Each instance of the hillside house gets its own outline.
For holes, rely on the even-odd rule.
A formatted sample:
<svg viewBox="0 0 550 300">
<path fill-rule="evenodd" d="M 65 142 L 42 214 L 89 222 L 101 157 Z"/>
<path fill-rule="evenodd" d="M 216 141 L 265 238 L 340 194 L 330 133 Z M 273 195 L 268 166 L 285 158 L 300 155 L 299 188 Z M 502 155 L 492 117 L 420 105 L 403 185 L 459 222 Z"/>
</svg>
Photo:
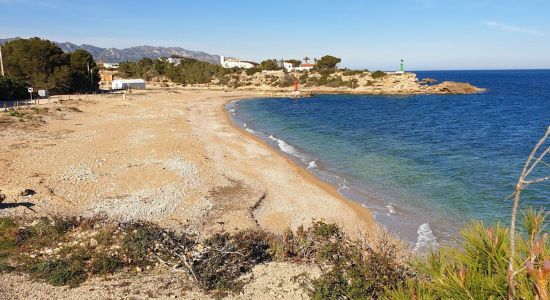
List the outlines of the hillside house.
<svg viewBox="0 0 550 300">
<path fill-rule="evenodd" d="M 240 68 L 249 69 L 254 67 L 258 65 L 257 63 L 249 61 L 243 61 L 237 58 L 233 58 L 222 56 L 220 56 L 220 63 L 223 68 Z"/>
<path fill-rule="evenodd" d="M 293 68 L 294 71 L 311 71 L 315 66 L 315 64 L 302 64 L 298 67 Z"/>
<path fill-rule="evenodd" d="M 119 67 L 119 63 L 103 63 L 103 67 L 109 69 L 117 69 Z"/>
<path fill-rule="evenodd" d="M 179 66 L 181 64 L 182 58 L 182 57 L 177 56 L 173 56 L 167 59 L 168 63 L 169 63 L 175 66 Z"/>
<path fill-rule="evenodd" d="M 293 64 L 288 62 L 283 62 L 283 68 L 288 72 L 292 72 L 294 67 L 293 68 Z"/>
</svg>

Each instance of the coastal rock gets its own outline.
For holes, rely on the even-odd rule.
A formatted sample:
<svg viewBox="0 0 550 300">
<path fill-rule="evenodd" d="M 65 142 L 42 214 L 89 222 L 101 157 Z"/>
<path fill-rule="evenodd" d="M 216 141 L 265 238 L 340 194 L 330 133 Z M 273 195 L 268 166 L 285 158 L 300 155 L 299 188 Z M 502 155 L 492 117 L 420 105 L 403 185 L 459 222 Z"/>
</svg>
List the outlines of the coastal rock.
<svg viewBox="0 0 550 300">
<path fill-rule="evenodd" d="M 420 83 L 425 84 L 430 84 L 435 83 L 438 81 L 435 79 L 430 78 L 426 78 L 422 80 L 421 79 Z"/>
<path fill-rule="evenodd" d="M 351 72 L 341 71 L 335 71 L 323 74 L 315 71 L 304 73 L 298 72 L 286 73 L 281 70 L 257 72 L 249 76 L 246 72 L 230 75 L 224 82 L 218 78 L 214 79 L 208 84 L 198 84 L 186 86 L 191 89 L 204 88 L 222 90 L 226 91 L 231 89 L 268 92 L 272 95 L 287 96 L 293 91 L 293 79 L 300 79 L 299 89 L 302 96 L 313 93 L 322 94 L 369 94 L 404 95 L 427 94 L 463 94 L 476 93 L 484 91 L 467 83 L 446 82 L 436 85 L 437 80 L 430 78 L 419 80 L 416 74 L 411 72 L 400 73 L 392 72 L 382 72 L 383 76 L 373 76 L 374 73 L 366 71 Z M 173 87 L 177 86 L 164 76 L 160 76 L 151 80 L 148 84 L 158 87 Z"/>
<path fill-rule="evenodd" d="M 37 193 L 34 190 L 30 189 L 27 189 L 23 190 L 20 194 L 20 196 L 32 196 Z"/>
<path fill-rule="evenodd" d="M 468 94 L 477 93 L 485 91 L 485 89 L 479 88 L 472 85 L 468 83 L 462 83 L 447 81 L 438 84 L 429 88 L 432 93 L 455 94 Z"/>
</svg>

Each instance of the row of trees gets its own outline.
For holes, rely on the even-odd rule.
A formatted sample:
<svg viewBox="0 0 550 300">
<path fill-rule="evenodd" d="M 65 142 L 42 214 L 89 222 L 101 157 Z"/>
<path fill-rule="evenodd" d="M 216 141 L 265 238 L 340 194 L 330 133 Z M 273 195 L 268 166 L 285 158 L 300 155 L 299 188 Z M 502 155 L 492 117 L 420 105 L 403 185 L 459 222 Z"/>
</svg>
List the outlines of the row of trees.
<svg viewBox="0 0 550 300">
<path fill-rule="evenodd" d="M 72 53 L 66 53 L 53 42 L 36 38 L 20 39 L 8 42 L 3 47 L 4 68 L 6 76 L 0 79 L 0 100 L 10 100 L 26 98 L 26 87 L 32 87 L 36 89 L 47 89 L 51 94 L 92 92 L 98 89 L 100 78 L 97 66 L 91 54 L 84 50 L 78 50 Z"/>
<path fill-rule="evenodd" d="M 120 64 L 118 70 L 120 76 L 128 78 L 133 77 L 138 77 L 147 80 L 160 76 L 165 76 L 172 81 L 176 83 L 191 84 L 202 84 L 211 82 L 212 79 L 216 78 L 220 79 L 226 75 L 239 73 L 243 71 L 237 68 L 227 69 L 221 66 L 189 58 L 181 58 L 180 64 L 176 66 L 170 63 L 165 59 L 155 60 L 148 58 L 144 58 L 136 62 L 125 62 Z M 262 62 L 256 67 L 245 71 L 249 75 L 266 70 L 278 70 L 282 69 L 279 63 L 276 59 L 269 59 Z M 334 70 L 341 59 L 328 55 L 317 60 L 316 68 L 321 71 L 324 70 Z M 295 66 L 299 66 L 302 62 L 298 60 L 286 60 L 291 63 Z"/>
<path fill-rule="evenodd" d="M 72 53 L 65 53 L 53 42 L 38 38 L 20 39 L 8 42 L 2 47 L 6 77 L 0 77 L 0 100 L 11 100 L 27 98 L 27 87 L 32 87 L 36 89 L 47 89 L 52 94 L 93 92 L 98 89 L 100 79 L 99 70 L 91 54 L 84 50 L 78 50 Z M 194 84 L 208 83 L 215 78 L 222 78 L 226 75 L 240 73 L 240 69 L 226 69 L 220 66 L 188 58 L 182 58 L 180 63 L 177 67 L 164 60 L 153 60 L 149 58 L 144 58 L 139 61 L 121 63 L 119 69 L 120 74 L 124 77 L 139 77 L 147 80 L 159 76 L 166 76 L 175 83 Z M 341 59 L 330 55 L 326 55 L 316 61 L 316 70 L 334 70 Z M 249 75 L 265 70 L 281 70 L 281 66 L 276 59 L 269 59 L 260 63 L 257 67 L 246 71 Z M 295 67 L 301 64 L 300 60 L 292 59 L 286 61 L 292 63 Z M 307 62 L 310 58 L 303 58 Z"/>
<path fill-rule="evenodd" d="M 133 77 L 137 77 L 149 80 L 158 76 L 165 76 L 173 82 L 187 84 L 200 84 L 209 83 L 213 78 L 236 72 L 238 69 L 226 69 L 218 65 L 210 64 L 210 63 L 189 58 L 181 58 L 180 64 L 176 66 L 163 59 L 161 60 L 153 60 L 149 58 L 144 58 L 136 62 L 125 62 L 120 64 L 118 70 L 120 76 L 128 78 Z"/>
<path fill-rule="evenodd" d="M 325 55 L 319 59 L 315 59 L 315 69 L 320 70 L 327 70 L 336 69 L 338 64 L 341 62 L 341 59 L 330 55 Z M 282 69 L 281 65 L 277 61 L 276 59 L 270 59 L 264 61 L 260 64 L 259 68 L 263 70 L 275 70 Z M 294 67 L 298 67 L 302 64 L 302 60 L 292 59 L 288 59 L 284 62 L 291 63 Z M 310 59 L 306 56 L 303 60 L 307 63 Z"/>
</svg>

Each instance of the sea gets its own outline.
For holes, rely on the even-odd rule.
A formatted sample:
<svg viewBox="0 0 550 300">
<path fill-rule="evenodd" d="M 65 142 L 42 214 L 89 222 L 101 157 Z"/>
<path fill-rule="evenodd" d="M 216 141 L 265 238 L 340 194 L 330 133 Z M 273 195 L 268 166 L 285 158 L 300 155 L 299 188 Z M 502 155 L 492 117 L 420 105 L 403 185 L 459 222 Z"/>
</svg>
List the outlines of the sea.
<svg viewBox="0 0 550 300">
<path fill-rule="evenodd" d="M 525 162 L 533 147 L 550 125 L 550 70 L 501 70 L 495 71 L 437 71 L 415 72 L 419 79 L 428 78 L 444 81 L 468 82 L 478 87 L 487 88 L 486 92 L 468 95 L 422 95 L 400 96 L 376 95 L 319 95 L 309 98 L 270 98 L 235 101 L 228 104 L 227 108 L 235 123 L 263 140 L 321 179 L 335 186 L 342 195 L 367 207 L 378 222 L 411 244 L 419 252 L 459 239 L 460 229 L 470 221 L 480 220 L 489 225 L 499 222 L 505 224 L 509 223 L 512 205 L 511 195 Z M 522 209 L 529 206 L 550 210 L 550 181 L 533 185 L 524 192 L 521 201 Z M 550 175 L 550 157 L 532 173 L 532 178 Z"/>
</svg>

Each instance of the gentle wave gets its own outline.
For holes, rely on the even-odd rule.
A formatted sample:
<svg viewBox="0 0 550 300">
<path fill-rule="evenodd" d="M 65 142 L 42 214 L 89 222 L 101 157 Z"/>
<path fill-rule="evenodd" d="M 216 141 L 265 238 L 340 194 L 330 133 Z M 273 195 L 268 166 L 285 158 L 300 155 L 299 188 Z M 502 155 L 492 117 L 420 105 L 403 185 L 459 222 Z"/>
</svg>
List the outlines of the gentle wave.
<svg viewBox="0 0 550 300">
<path fill-rule="evenodd" d="M 268 138 L 276 142 L 280 150 L 286 153 L 294 156 L 301 159 L 303 158 L 303 155 L 302 155 L 292 146 L 283 140 L 277 138 L 270 134 Z"/>
<path fill-rule="evenodd" d="M 436 236 L 433 233 L 429 224 L 430 223 L 425 223 L 420 225 L 417 231 L 418 236 L 417 241 L 413 250 L 412 251 L 425 253 L 438 247 L 438 244 Z"/>
<path fill-rule="evenodd" d="M 348 181 L 345 177 L 320 167 L 318 159 L 312 155 L 302 152 L 284 140 L 277 137 L 270 133 L 266 133 L 262 131 L 251 129 L 250 124 L 241 119 L 235 117 L 234 121 L 249 133 L 253 134 L 266 142 L 276 149 L 296 159 L 305 169 L 319 178 L 335 186 L 338 193 L 344 196 L 359 202 L 362 206 L 370 210 L 377 209 L 372 211 L 374 219 L 378 219 L 378 212 L 393 219 L 398 216 L 403 217 L 402 211 L 398 209 L 394 203 L 388 202 L 382 204 L 367 200 L 367 197 L 353 183 Z M 420 243 L 417 243 L 419 248 L 431 238 L 435 241 L 435 237 L 428 225 L 429 234 L 421 234 L 427 238 L 422 238 Z M 238 117 L 239 110 L 236 104 L 232 107 L 227 107 L 228 112 L 232 112 L 234 108 Z M 410 241 L 414 244 L 416 235 L 411 230 Z M 414 230 L 414 227 L 410 229 Z"/>
<path fill-rule="evenodd" d="M 395 208 L 392 203 L 388 203 L 390 204 L 386 205 L 386 207 L 388 211 L 388 216 L 396 213 L 396 212 Z"/>
</svg>

